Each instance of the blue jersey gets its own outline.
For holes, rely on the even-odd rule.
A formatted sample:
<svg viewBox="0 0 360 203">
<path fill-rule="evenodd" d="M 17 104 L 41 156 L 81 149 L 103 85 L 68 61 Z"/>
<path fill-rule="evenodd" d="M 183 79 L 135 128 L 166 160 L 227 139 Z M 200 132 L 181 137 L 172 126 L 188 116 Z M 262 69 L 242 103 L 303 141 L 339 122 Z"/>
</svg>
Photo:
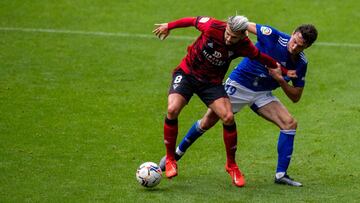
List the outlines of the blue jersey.
<svg viewBox="0 0 360 203">
<path fill-rule="evenodd" d="M 257 32 L 257 40 L 256 47 L 263 53 L 267 54 L 273 58 L 283 66 L 290 70 L 296 70 L 297 78 L 291 79 L 286 76 L 283 77 L 287 82 L 292 81 L 293 86 L 298 87 L 304 87 L 305 83 L 305 76 L 307 68 L 307 61 L 305 56 L 303 52 L 300 53 L 296 62 L 291 61 L 291 56 L 287 49 L 287 45 L 290 38 L 288 34 L 283 33 L 271 27 L 257 24 L 256 26 Z M 231 73 L 229 77 L 233 80 L 246 87 L 254 91 L 267 91 L 276 89 L 279 85 L 277 81 L 270 76 L 266 67 L 256 60 L 252 60 L 247 57 L 243 59 Z"/>
</svg>

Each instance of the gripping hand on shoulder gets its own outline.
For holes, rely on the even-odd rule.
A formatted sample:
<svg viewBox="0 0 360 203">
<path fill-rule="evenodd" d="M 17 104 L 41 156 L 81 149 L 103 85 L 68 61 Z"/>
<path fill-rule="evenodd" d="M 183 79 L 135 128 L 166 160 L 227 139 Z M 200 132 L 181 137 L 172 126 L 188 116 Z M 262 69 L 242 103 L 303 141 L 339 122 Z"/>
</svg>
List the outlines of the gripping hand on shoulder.
<svg viewBox="0 0 360 203">
<path fill-rule="evenodd" d="M 297 75 L 296 70 L 291 70 L 287 69 L 279 64 L 278 62 L 277 64 L 277 68 L 280 68 L 283 75 L 285 75 L 289 77 L 290 78 L 297 78 Z"/>
<path fill-rule="evenodd" d="M 296 70 L 288 70 L 286 75 L 291 78 L 297 78 Z"/>
</svg>

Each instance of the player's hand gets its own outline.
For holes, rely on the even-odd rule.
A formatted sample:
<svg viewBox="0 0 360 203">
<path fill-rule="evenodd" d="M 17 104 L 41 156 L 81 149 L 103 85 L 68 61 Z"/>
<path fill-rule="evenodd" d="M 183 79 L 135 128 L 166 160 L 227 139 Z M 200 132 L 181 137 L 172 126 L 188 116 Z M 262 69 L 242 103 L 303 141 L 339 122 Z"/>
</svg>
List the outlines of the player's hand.
<svg viewBox="0 0 360 203">
<path fill-rule="evenodd" d="M 280 63 L 277 63 L 277 67 L 280 67 L 281 70 L 283 75 L 285 75 L 291 78 L 297 78 L 296 70 L 291 70 L 287 69 L 279 64 Z"/>
<path fill-rule="evenodd" d="M 291 78 L 297 78 L 296 70 L 288 70 L 286 75 Z"/>
<path fill-rule="evenodd" d="M 170 33 L 168 27 L 168 23 L 163 23 L 159 24 L 155 24 L 156 28 L 152 31 L 160 40 L 164 40 L 169 34 Z"/>
<path fill-rule="evenodd" d="M 273 69 L 271 68 L 267 69 L 269 70 L 269 73 L 276 81 L 283 80 L 281 66 L 278 62 L 277 64 L 277 68 Z"/>
<path fill-rule="evenodd" d="M 283 80 L 281 69 L 277 68 L 275 69 L 269 69 L 269 73 L 276 81 Z"/>
</svg>

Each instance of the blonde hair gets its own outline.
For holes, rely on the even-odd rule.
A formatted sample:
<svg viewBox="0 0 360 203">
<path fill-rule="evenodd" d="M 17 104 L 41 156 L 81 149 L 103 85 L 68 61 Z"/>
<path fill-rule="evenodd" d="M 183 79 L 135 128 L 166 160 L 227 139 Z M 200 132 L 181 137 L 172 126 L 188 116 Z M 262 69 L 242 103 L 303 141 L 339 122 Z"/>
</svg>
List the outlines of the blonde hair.
<svg viewBox="0 0 360 203">
<path fill-rule="evenodd" d="M 242 32 L 246 31 L 248 26 L 249 22 L 248 18 L 244 16 L 240 16 L 236 15 L 238 16 L 230 16 L 227 21 L 227 25 L 228 24 L 231 31 L 236 32 Z"/>
</svg>

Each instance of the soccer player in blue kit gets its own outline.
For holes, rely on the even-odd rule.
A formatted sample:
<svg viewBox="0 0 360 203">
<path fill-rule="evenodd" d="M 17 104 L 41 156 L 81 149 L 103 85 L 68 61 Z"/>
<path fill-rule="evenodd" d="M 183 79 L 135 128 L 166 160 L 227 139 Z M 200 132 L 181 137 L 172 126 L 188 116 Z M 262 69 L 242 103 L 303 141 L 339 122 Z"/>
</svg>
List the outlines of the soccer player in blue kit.
<svg viewBox="0 0 360 203">
<path fill-rule="evenodd" d="M 255 60 L 244 58 L 232 72 L 226 81 L 225 88 L 232 104 L 232 109 L 234 113 L 239 112 L 245 105 L 249 105 L 252 110 L 265 119 L 277 125 L 280 129 L 277 148 L 278 154 L 278 162 L 275 177 L 275 183 L 296 186 L 302 186 L 301 182 L 296 182 L 288 176 L 287 171 L 291 158 L 297 126 L 297 122 L 288 111 L 278 98 L 272 95 L 272 90 L 281 87 L 290 100 L 295 103 L 300 100 L 305 84 L 305 77 L 308 63 L 303 50 L 310 47 L 317 37 L 317 30 L 312 24 L 305 24 L 297 27 L 291 35 L 283 33 L 272 27 L 253 23 L 249 23 L 247 30 L 257 36 L 257 40 L 256 47 L 262 52 L 267 54 L 275 59 L 289 70 L 296 71 L 297 77 L 291 78 L 285 75 L 279 69 L 269 69 Z M 176 150 L 176 160 L 180 159 L 191 144 L 207 130 L 214 126 L 219 119 L 217 115 L 209 108 L 203 118 L 195 122 L 179 145 Z M 164 157 L 160 162 L 161 169 L 164 169 Z M 287 83 L 292 80 L 292 85 Z M 233 148 L 236 150 L 236 144 Z"/>
</svg>

